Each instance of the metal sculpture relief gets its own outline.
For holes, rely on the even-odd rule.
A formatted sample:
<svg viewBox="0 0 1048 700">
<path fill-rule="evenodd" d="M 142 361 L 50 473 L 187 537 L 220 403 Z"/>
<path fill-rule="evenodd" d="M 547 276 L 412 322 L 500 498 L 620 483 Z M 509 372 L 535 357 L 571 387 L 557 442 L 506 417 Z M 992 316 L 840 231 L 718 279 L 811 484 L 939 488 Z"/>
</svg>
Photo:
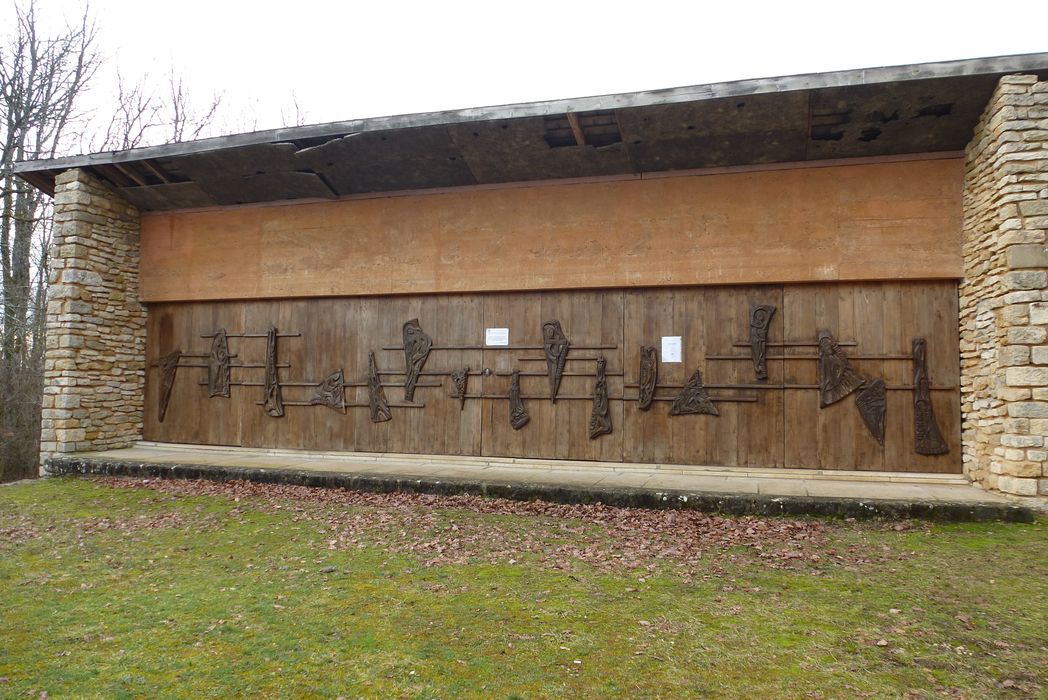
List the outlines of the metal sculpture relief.
<svg viewBox="0 0 1048 700">
<path fill-rule="evenodd" d="M 563 332 L 559 320 L 547 320 L 543 325 L 543 347 L 546 360 L 551 402 L 555 402 L 563 374 L 570 345 L 569 341 Z"/>
<path fill-rule="evenodd" d="M 466 397 L 468 380 L 470 368 L 471 367 L 467 366 L 460 369 L 451 371 L 451 378 L 453 387 L 451 397 L 460 399 L 460 411 L 464 408 Z"/>
<path fill-rule="evenodd" d="M 225 329 L 219 329 L 215 334 L 212 340 L 211 348 L 208 358 L 208 392 L 209 398 L 218 397 L 230 398 L 230 358 L 228 346 L 228 341 Z"/>
<path fill-rule="evenodd" d="M 710 397 L 702 382 L 701 372 L 696 370 L 672 404 L 669 412 L 670 416 L 693 414 L 705 414 L 719 416 L 719 412 Z"/>
<path fill-rule="evenodd" d="M 368 360 L 368 388 L 370 415 L 371 421 L 375 423 L 388 421 L 393 418 L 382 386 L 373 351 L 369 351 Z"/>
<path fill-rule="evenodd" d="M 406 401 L 412 401 L 417 381 L 432 347 L 432 340 L 421 328 L 417 318 L 404 323 L 402 332 L 406 366 L 405 373 L 404 396 Z"/>
<path fill-rule="evenodd" d="M 509 394 L 510 416 L 510 423 L 514 430 L 518 430 L 525 426 L 529 421 L 530 417 L 521 399 L 519 375 L 519 370 L 513 370 L 511 378 L 511 386 Z"/>
<path fill-rule="evenodd" d="M 864 423 L 869 431 L 881 446 L 884 446 L 886 419 L 886 383 L 881 379 L 874 379 L 867 382 L 863 388 L 856 395 L 855 400 L 856 406 Z"/>
<path fill-rule="evenodd" d="M 948 447 L 936 422 L 931 401 L 930 382 L 927 371 L 926 360 L 927 351 L 925 338 L 915 338 L 912 342 L 912 352 L 914 372 L 914 409 L 915 431 L 915 451 L 922 455 L 939 455 L 948 453 Z"/>
<path fill-rule="evenodd" d="M 639 392 L 638 405 L 640 410 L 648 411 L 652 404 L 658 376 L 658 357 L 654 346 L 641 346 L 640 353 Z"/>
<path fill-rule="evenodd" d="M 751 352 L 756 379 L 762 381 L 768 380 L 767 365 L 767 339 L 770 322 L 776 310 L 774 305 L 753 305 L 750 310 L 750 336 Z"/>
<path fill-rule="evenodd" d="M 594 390 L 591 417 L 589 425 L 589 439 L 593 439 L 612 432 L 612 426 L 609 409 L 608 392 L 606 373 L 606 358 L 601 354 L 596 361 L 596 379 Z"/>
<path fill-rule="evenodd" d="M 264 411 L 271 417 L 282 417 L 284 413 L 282 393 L 277 368 L 277 330 L 274 326 L 268 330 L 265 363 L 264 398 Z"/>
<path fill-rule="evenodd" d="M 158 421 L 163 422 L 167 411 L 181 354 L 181 350 L 175 350 L 160 358 L 159 362 L 160 378 L 160 389 L 158 399 Z"/>
<path fill-rule="evenodd" d="M 318 384 L 313 396 L 310 400 L 310 405 L 322 405 L 346 413 L 344 372 L 341 368 L 327 376 L 322 382 Z"/>
<path fill-rule="evenodd" d="M 818 352 L 820 399 L 820 407 L 826 407 L 840 400 L 862 385 L 865 381 L 851 366 L 847 357 L 840 348 L 828 330 L 818 330 Z"/>
</svg>

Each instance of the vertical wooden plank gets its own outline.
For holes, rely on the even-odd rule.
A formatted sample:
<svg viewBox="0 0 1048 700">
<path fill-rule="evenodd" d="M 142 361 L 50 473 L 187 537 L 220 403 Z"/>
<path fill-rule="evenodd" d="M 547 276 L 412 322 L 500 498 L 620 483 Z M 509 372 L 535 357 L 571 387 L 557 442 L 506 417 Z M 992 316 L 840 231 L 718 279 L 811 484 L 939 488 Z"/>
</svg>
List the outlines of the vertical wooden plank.
<svg viewBox="0 0 1048 700">
<path fill-rule="evenodd" d="M 818 391 L 814 389 L 787 389 L 784 393 L 785 434 L 784 438 L 785 466 L 791 468 L 819 468 L 819 406 Z M 816 304 L 818 287 L 814 285 L 786 285 L 783 291 L 783 330 L 784 342 L 815 342 L 819 320 Z M 812 385 L 817 384 L 817 364 L 807 360 L 784 360 L 783 365 L 784 384 Z M 786 356 L 815 354 L 815 347 L 784 347 L 783 351 Z"/>
</svg>

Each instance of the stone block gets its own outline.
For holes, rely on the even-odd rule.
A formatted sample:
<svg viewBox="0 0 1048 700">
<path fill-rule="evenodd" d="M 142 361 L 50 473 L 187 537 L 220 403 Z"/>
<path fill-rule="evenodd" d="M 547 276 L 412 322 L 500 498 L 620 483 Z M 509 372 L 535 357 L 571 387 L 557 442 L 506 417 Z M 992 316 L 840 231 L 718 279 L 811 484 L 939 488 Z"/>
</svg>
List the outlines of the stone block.
<svg viewBox="0 0 1048 700">
<path fill-rule="evenodd" d="M 1040 346 L 1035 346 L 1031 348 L 1031 361 L 1035 364 L 1048 364 L 1048 345 L 1042 345 Z"/>
<path fill-rule="evenodd" d="M 1042 447 L 1044 444 L 1044 437 L 1033 435 L 1011 434 L 1006 434 L 1001 436 L 1000 440 L 1001 444 L 1007 447 Z"/>
<path fill-rule="evenodd" d="M 1023 401 L 1009 403 L 1007 407 L 1007 412 L 1010 417 L 1021 418 L 1048 418 L 1048 402 L 1036 401 Z"/>
<path fill-rule="evenodd" d="M 69 409 L 80 408 L 81 404 L 81 396 L 77 394 L 61 394 L 53 397 L 54 406 L 58 409 Z"/>
<path fill-rule="evenodd" d="M 1029 305 L 1029 316 L 1031 325 L 1048 325 L 1048 302 L 1039 301 Z"/>
<path fill-rule="evenodd" d="M 1029 496 L 1037 496 L 1039 479 L 1008 476 L 999 476 L 997 483 L 997 487 L 1000 491 L 1014 495 Z"/>
<path fill-rule="evenodd" d="M 1000 348 L 998 352 L 998 360 L 1001 365 L 1005 367 L 1026 365 L 1029 364 L 1031 356 L 1031 350 L 1030 346 L 1022 345 L 1012 345 Z"/>
<path fill-rule="evenodd" d="M 1040 464 L 1036 462 L 1024 461 L 1006 461 L 1001 466 L 1001 471 L 997 473 L 1006 476 L 1018 477 L 1025 478 L 1038 477 L 1042 476 L 1042 468 Z"/>
<path fill-rule="evenodd" d="M 1026 200 L 1018 203 L 1018 211 L 1024 216 L 1048 216 L 1048 200 L 1044 199 L 1035 199 L 1031 200 Z"/>
<path fill-rule="evenodd" d="M 63 283 L 71 284 L 94 285 L 101 285 L 103 282 L 102 277 L 96 272 L 90 270 L 78 269 L 65 269 L 60 276 Z M 1012 246 L 1015 248 L 1019 248 L 1023 246 Z"/>
<path fill-rule="evenodd" d="M 1011 290 L 1021 290 L 1044 289 L 1048 284 L 1048 272 L 1041 270 L 1020 270 L 1007 272 L 1003 276 L 1003 281 L 1006 287 Z"/>
<path fill-rule="evenodd" d="M 1006 337 L 1009 344 L 1022 344 L 1035 345 L 1044 344 L 1048 338 L 1048 329 L 1036 326 L 1030 326 L 1026 327 L 1019 327 L 1009 328 L 1006 333 Z"/>
<path fill-rule="evenodd" d="M 1043 244 L 1025 244 L 1010 246 L 1007 251 L 1007 262 L 1009 267 L 1013 269 L 1028 268 L 1034 268 L 1041 269 L 1048 268 L 1048 247 Z"/>
<path fill-rule="evenodd" d="M 1024 367 L 1009 367 L 1006 371 L 1006 380 L 1008 385 L 1017 387 L 1026 386 L 1048 386 L 1048 367 L 1037 367 L 1028 366 Z"/>
<path fill-rule="evenodd" d="M 1010 326 L 1025 325 L 1029 322 L 1030 314 L 1030 304 L 1014 304 L 1005 306 L 1000 309 L 1000 319 L 1003 324 Z"/>
</svg>

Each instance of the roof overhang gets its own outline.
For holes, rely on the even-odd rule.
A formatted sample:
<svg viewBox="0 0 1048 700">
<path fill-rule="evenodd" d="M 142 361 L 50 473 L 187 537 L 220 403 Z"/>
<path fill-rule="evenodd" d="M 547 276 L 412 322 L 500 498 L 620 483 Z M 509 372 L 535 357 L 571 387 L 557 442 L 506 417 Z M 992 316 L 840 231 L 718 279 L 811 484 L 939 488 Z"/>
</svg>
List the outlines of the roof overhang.
<svg viewBox="0 0 1048 700">
<path fill-rule="evenodd" d="M 15 172 L 41 190 L 53 194 L 55 177 L 64 170 L 82 167 L 113 186 L 142 210 L 168 210 L 302 199 L 335 198 L 372 193 L 733 166 L 962 151 L 1000 76 L 1019 73 L 1048 77 L 1048 53 L 1041 53 L 737 81 L 633 93 L 365 119 L 254 132 L 151 147 L 16 163 Z"/>
</svg>

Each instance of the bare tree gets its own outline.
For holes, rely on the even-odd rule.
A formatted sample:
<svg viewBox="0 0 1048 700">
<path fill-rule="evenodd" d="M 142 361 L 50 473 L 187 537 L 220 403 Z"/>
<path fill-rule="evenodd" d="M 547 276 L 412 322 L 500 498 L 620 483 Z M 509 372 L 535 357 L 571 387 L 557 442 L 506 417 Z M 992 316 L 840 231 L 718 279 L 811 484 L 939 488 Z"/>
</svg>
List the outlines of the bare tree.
<svg viewBox="0 0 1048 700">
<path fill-rule="evenodd" d="M 301 109 L 296 93 L 292 90 L 291 97 L 291 105 L 286 109 L 281 107 L 281 119 L 283 127 L 303 126 L 308 118 L 308 113 Z"/>
<path fill-rule="evenodd" d="M 178 142 L 199 138 L 211 127 L 218 113 L 222 99 L 222 95 L 213 95 L 206 107 L 197 107 L 191 100 L 183 78 L 172 70 L 168 75 L 166 91 L 154 90 L 149 74 L 144 74 L 135 84 L 129 84 L 118 70 L 116 105 L 99 143 L 92 143 L 91 151 L 125 150 L 141 146 Z"/>
<path fill-rule="evenodd" d="M 54 157 L 65 144 L 77 117 L 76 102 L 100 63 L 94 47 L 95 28 L 86 11 L 79 23 L 50 34 L 40 33 L 33 1 L 15 7 L 16 22 L 11 35 L 0 42 L 0 260 L 2 305 L 0 313 L 0 481 L 36 473 L 43 363 L 43 323 L 45 318 L 50 200 L 13 175 L 12 164 L 23 159 Z"/>
</svg>

